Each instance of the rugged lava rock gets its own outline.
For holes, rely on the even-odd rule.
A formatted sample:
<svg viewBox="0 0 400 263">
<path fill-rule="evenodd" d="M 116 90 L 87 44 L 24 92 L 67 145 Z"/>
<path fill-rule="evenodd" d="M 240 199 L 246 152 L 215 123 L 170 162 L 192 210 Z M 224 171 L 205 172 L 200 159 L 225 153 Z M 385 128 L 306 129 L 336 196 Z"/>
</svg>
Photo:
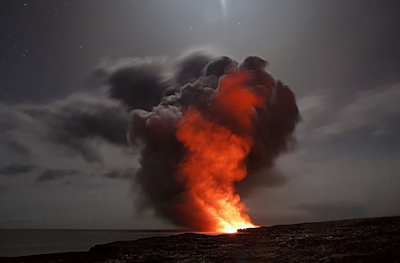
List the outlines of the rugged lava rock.
<svg viewBox="0 0 400 263">
<path fill-rule="evenodd" d="M 287 262 L 400 262 L 400 217 L 388 217 L 386 218 L 361 219 L 290 225 L 284 225 L 243 230 L 236 234 L 214 236 L 199 234 L 184 234 L 166 237 L 157 237 L 141 239 L 134 241 L 115 242 L 102 245 L 97 245 L 86 252 L 76 252 L 8 258 L 0 258 L 0 262 L 154 262 Z"/>
</svg>

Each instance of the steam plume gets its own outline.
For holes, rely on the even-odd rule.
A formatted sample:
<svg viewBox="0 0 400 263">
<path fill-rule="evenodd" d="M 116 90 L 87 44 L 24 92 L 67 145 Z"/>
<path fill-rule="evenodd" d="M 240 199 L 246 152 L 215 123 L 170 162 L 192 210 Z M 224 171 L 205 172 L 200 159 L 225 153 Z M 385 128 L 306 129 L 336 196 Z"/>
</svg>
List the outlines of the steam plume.
<svg viewBox="0 0 400 263">
<path fill-rule="evenodd" d="M 279 184 L 276 173 L 272 171 L 275 159 L 281 154 L 291 149 L 294 142 L 293 132 L 300 117 L 294 95 L 288 86 L 277 80 L 266 70 L 267 62 L 259 57 L 252 56 L 247 58 L 240 64 L 228 57 L 215 58 L 194 54 L 181 62 L 175 76 L 170 80 L 169 87 L 163 91 L 164 96 L 158 105 L 153 107 L 151 111 L 136 109 L 131 112 L 131 119 L 128 135 L 129 142 L 133 144 L 143 144 L 140 163 L 141 167 L 137 172 L 134 184 L 141 193 L 137 206 L 139 210 L 152 207 L 158 215 L 177 225 L 201 230 L 214 231 L 228 230 L 222 224 L 237 226 L 227 214 L 225 205 L 220 202 L 213 203 L 212 199 L 217 195 L 233 204 L 236 210 L 236 218 L 241 217 L 244 224 L 251 224 L 244 205 L 240 200 L 240 194 L 248 195 L 258 186 Z M 226 167 L 232 167 L 232 173 L 228 173 Z M 216 221 L 215 217 L 222 218 Z"/>
</svg>

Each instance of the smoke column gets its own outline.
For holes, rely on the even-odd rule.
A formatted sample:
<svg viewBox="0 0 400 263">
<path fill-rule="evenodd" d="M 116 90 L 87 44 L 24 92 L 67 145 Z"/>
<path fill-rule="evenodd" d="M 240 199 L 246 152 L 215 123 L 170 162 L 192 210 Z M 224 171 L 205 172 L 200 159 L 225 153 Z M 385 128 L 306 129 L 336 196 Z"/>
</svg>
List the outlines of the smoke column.
<svg viewBox="0 0 400 263">
<path fill-rule="evenodd" d="M 213 60 L 203 56 L 193 56 L 180 64 L 174 83 L 164 90 L 164 95 L 159 104 L 148 111 L 141 109 L 132 110 L 128 138 L 130 143 L 143 146 L 141 153 L 140 168 L 136 175 L 134 184 L 141 193 L 137 206 L 140 211 L 151 206 L 158 215 L 177 225 L 199 230 L 217 232 L 234 232 L 239 228 L 255 227 L 246 213 L 248 209 L 240 199 L 240 193 L 248 193 L 258 186 L 264 184 L 268 185 L 275 159 L 281 154 L 291 149 L 294 142 L 293 133 L 296 124 L 300 118 L 293 93 L 289 88 L 266 71 L 267 62 L 259 57 L 248 57 L 240 64 L 230 58 L 224 57 Z M 185 69 L 185 65 L 190 65 L 190 69 Z"/>
</svg>

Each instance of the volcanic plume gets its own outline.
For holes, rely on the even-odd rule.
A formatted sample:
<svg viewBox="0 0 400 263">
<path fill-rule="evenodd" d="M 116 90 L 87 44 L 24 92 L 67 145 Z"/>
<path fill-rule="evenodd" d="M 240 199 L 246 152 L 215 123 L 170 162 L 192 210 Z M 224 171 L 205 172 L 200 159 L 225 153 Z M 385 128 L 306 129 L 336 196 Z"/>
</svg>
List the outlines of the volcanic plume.
<svg viewBox="0 0 400 263">
<path fill-rule="evenodd" d="M 240 64 L 227 57 L 213 59 L 195 56 L 181 63 L 173 83 L 163 92 L 164 96 L 158 105 L 153 107 L 151 111 L 136 109 L 131 112 L 131 120 L 128 136 L 130 143 L 142 145 L 140 167 L 135 178 L 135 184 L 140 190 L 139 208 L 152 207 L 158 215 L 177 225 L 199 230 L 217 232 L 234 232 L 239 228 L 255 227 L 246 213 L 248 209 L 240 199 L 239 192 L 247 193 L 260 182 L 260 177 L 268 179 L 275 160 L 280 154 L 290 149 L 294 142 L 292 133 L 300 117 L 293 93 L 289 88 L 266 71 L 267 62 L 259 57 L 252 56 L 247 58 Z"/>
</svg>

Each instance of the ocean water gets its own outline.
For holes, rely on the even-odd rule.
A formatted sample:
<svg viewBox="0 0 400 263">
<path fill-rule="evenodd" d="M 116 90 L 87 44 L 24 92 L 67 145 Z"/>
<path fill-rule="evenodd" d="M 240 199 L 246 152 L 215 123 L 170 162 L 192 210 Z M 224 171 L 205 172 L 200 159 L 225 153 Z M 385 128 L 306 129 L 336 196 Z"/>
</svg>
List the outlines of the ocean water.
<svg viewBox="0 0 400 263">
<path fill-rule="evenodd" d="M 108 243 L 116 241 L 126 241 L 149 237 L 158 236 L 177 235 L 185 232 L 176 230 L 30 230 L 8 230 L 0 229 L 0 256 L 4 257 L 23 256 L 28 255 L 52 253 L 69 252 L 87 251 L 95 245 Z"/>
</svg>

